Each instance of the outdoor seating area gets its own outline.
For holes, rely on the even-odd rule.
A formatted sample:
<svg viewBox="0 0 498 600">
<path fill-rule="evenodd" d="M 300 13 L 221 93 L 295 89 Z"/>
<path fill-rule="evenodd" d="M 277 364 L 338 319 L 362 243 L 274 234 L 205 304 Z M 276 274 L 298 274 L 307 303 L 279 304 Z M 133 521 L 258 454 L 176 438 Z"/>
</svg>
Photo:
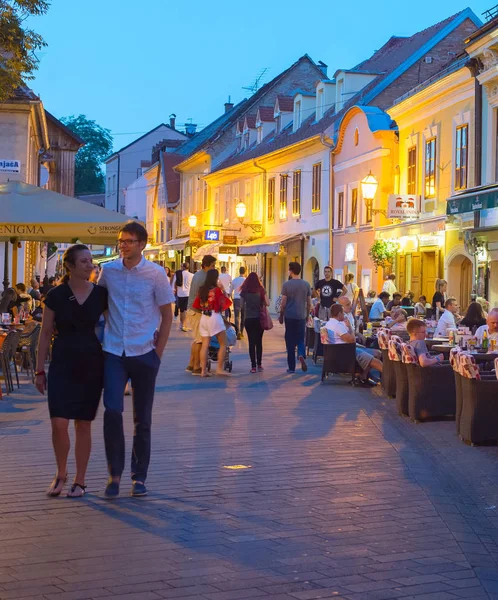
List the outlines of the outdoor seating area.
<svg viewBox="0 0 498 600">
<path fill-rule="evenodd" d="M 36 353 L 41 326 L 39 322 L 31 320 L 23 324 L 8 324 L 0 325 L 0 401 L 4 393 L 7 395 L 11 394 L 15 388 L 20 389 L 22 384 L 19 375 L 24 374 L 27 379 L 26 383 L 34 383 L 34 375 L 36 360 Z"/>
</svg>

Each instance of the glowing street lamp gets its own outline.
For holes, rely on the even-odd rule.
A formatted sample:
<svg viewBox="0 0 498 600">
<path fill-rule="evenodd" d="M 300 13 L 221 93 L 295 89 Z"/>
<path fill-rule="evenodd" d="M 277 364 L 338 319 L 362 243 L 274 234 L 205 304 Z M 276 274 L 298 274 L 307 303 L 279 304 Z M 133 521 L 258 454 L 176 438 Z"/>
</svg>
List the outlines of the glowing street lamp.
<svg viewBox="0 0 498 600">
<path fill-rule="evenodd" d="M 190 228 L 195 228 L 197 224 L 197 216 L 194 214 L 193 214 L 188 217 L 188 224 Z"/>
<path fill-rule="evenodd" d="M 362 193 L 364 200 L 373 203 L 378 186 L 378 183 L 375 177 L 370 171 L 368 175 L 361 181 Z"/>
<path fill-rule="evenodd" d="M 242 201 L 241 201 L 236 205 L 235 209 L 236 215 L 240 222 L 242 223 L 246 215 L 247 209 L 246 204 Z"/>
</svg>

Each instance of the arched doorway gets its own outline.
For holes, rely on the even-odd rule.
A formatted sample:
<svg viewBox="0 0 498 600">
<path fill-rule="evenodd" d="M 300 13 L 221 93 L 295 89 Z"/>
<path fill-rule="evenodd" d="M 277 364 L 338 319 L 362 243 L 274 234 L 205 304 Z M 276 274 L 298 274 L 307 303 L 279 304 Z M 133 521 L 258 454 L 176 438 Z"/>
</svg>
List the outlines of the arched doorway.
<svg viewBox="0 0 498 600">
<path fill-rule="evenodd" d="M 456 297 L 462 311 L 464 312 L 471 299 L 473 275 L 473 268 L 471 260 L 466 256 L 458 253 L 451 261 L 448 266 L 448 295 Z"/>
<path fill-rule="evenodd" d="M 319 263 L 315 257 L 310 257 L 307 262 L 304 271 L 304 279 L 309 282 L 313 290 L 316 284 L 320 278 L 320 274 Z"/>
</svg>

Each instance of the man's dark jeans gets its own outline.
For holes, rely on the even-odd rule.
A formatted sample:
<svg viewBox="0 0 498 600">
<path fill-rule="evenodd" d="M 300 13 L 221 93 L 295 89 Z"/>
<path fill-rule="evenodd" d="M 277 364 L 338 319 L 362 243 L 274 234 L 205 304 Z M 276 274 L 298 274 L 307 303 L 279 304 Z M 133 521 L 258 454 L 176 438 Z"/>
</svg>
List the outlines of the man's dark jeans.
<svg viewBox="0 0 498 600">
<path fill-rule="evenodd" d="M 245 308 L 244 301 L 241 297 L 233 300 L 234 315 L 235 325 L 237 333 L 241 334 L 243 333 L 245 318 Z"/>
<path fill-rule="evenodd" d="M 285 318 L 285 339 L 287 351 L 288 369 L 294 371 L 296 367 L 296 345 L 297 347 L 297 356 L 301 356 L 305 357 L 305 329 L 306 319 L 293 319 Z"/>
<path fill-rule="evenodd" d="M 133 480 L 145 482 L 150 461 L 151 445 L 151 431 L 152 411 L 156 378 L 160 364 L 160 359 L 156 352 L 153 350 L 144 355 L 131 357 L 119 356 L 105 352 L 104 391 L 104 438 L 109 472 L 111 476 L 121 476 L 124 469 L 125 459 L 125 443 L 123 425 L 124 394 L 126 383 L 130 378 L 133 392 L 133 406 L 134 428 L 133 444 L 131 464 L 131 475 Z"/>
</svg>

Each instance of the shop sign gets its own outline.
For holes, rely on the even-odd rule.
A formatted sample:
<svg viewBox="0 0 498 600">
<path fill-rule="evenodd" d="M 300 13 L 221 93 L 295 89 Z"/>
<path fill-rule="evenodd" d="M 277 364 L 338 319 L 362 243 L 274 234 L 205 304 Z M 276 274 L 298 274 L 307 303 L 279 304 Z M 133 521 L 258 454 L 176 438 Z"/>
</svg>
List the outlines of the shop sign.
<svg viewBox="0 0 498 600">
<path fill-rule="evenodd" d="M 220 239 L 220 234 L 219 230 L 206 230 L 204 233 L 204 240 L 213 242 L 221 240 Z"/>
<path fill-rule="evenodd" d="M 400 219 L 418 218 L 420 210 L 420 195 L 415 195 L 391 194 L 388 198 L 388 211 L 387 218 Z"/>
<path fill-rule="evenodd" d="M 460 198 L 457 196 L 449 199 L 447 205 L 447 215 L 460 214 L 468 212 L 478 211 L 486 209 L 490 209 L 498 207 L 498 189 L 495 188 L 488 191 L 473 195 L 464 196 Z"/>
<path fill-rule="evenodd" d="M 14 159 L 0 159 L 0 172 L 7 173 L 20 173 L 21 165 L 21 161 Z"/>
<path fill-rule="evenodd" d="M 200 232 L 190 231 L 190 234 L 189 239 L 191 243 L 193 241 L 196 242 L 202 241 L 202 233 Z"/>
<path fill-rule="evenodd" d="M 168 250 L 168 258 L 173 259 L 175 258 L 175 250 Z"/>
<path fill-rule="evenodd" d="M 219 253 L 222 254 L 237 254 L 237 247 L 235 246 L 224 245 L 219 247 Z"/>
<path fill-rule="evenodd" d="M 237 245 L 238 242 L 237 237 L 238 236 L 230 235 L 224 235 L 223 238 L 223 244 L 226 245 Z"/>
<path fill-rule="evenodd" d="M 190 246 L 186 246 L 185 249 L 185 257 L 189 257 L 191 256 L 191 252 L 192 248 Z"/>
</svg>

